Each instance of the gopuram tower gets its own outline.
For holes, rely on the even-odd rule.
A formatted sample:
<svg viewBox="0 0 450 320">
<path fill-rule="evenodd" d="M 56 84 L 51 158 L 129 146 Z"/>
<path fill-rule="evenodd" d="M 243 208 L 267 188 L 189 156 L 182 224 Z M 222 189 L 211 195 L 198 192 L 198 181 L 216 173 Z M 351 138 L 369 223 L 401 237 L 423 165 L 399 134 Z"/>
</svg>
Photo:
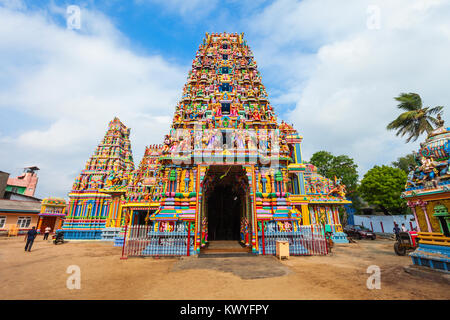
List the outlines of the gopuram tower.
<svg viewBox="0 0 450 320">
<path fill-rule="evenodd" d="M 116 117 L 109 124 L 108 129 L 103 139 L 97 147 L 94 153 L 86 163 L 85 167 L 78 176 L 75 181 L 69 194 L 70 201 L 68 213 L 62 228 L 65 232 L 65 238 L 70 239 L 102 239 L 102 230 L 106 227 L 121 227 L 124 223 L 124 219 L 119 211 L 120 204 L 113 201 L 110 195 L 100 191 L 105 188 L 115 190 L 126 189 L 130 175 L 134 169 L 134 165 L 129 137 L 131 131 Z"/>
<path fill-rule="evenodd" d="M 197 52 L 183 90 L 183 95 L 176 108 L 170 132 L 165 137 L 159 160 L 160 166 L 158 176 L 161 186 L 156 197 L 160 207 L 150 213 L 149 218 L 155 231 L 162 232 L 191 229 L 193 241 L 193 253 L 199 252 L 200 248 L 212 240 L 239 240 L 254 252 L 261 252 L 261 232 L 300 232 L 300 225 L 327 224 L 336 241 L 346 241 L 341 229 L 337 205 L 349 203 L 345 198 L 345 187 L 338 182 L 317 175 L 314 166 L 303 163 L 300 145 L 302 138 L 293 127 L 284 122 L 279 123 L 264 86 L 253 55 L 242 34 L 207 34 Z"/>
<path fill-rule="evenodd" d="M 276 240 L 289 240 L 289 253 L 299 255 L 326 254 L 325 232 L 329 232 L 334 242 L 348 242 L 340 224 L 339 209 L 351 202 L 345 199 L 345 186 L 337 179 L 330 179 L 320 176 L 314 166 L 303 161 L 301 150 L 302 138 L 294 128 L 283 121 L 279 122 L 270 102 L 254 57 L 242 34 L 207 33 L 197 52 L 180 100 L 176 107 L 171 127 L 165 136 L 162 145 L 148 146 L 138 169 L 132 172 L 132 165 L 124 166 L 131 153 L 128 148 L 119 148 L 119 168 L 110 174 L 111 159 L 99 155 L 117 155 L 111 146 L 102 144 L 74 185 L 68 219 L 69 229 L 76 222 L 89 222 L 85 215 L 91 215 L 99 194 L 111 208 L 100 210 L 102 233 L 109 232 L 108 227 L 122 228 L 126 234 L 123 250 L 125 256 L 191 255 L 200 253 L 216 240 L 238 241 L 249 253 L 274 254 Z M 129 145 L 127 130 L 121 127 L 118 133 L 123 145 Z M 91 185 L 98 180 L 101 186 Z M 111 136 L 109 130 L 105 139 Z"/>
</svg>

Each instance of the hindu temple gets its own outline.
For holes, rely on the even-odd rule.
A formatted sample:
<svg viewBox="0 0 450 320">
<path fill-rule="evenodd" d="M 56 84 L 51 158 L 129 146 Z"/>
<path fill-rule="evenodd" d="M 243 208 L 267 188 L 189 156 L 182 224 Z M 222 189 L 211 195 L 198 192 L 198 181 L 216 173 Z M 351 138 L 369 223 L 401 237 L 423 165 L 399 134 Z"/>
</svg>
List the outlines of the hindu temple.
<svg viewBox="0 0 450 320">
<path fill-rule="evenodd" d="M 419 247 L 410 254 L 414 265 L 434 269 L 439 271 L 450 272 L 450 176 L 449 170 L 450 160 L 450 128 L 444 126 L 444 121 L 438 116 L 439 123 L 437 128 L 429 134 L 426 140 L 420 144 L 420 149 L 415 154 L 416 165 L 410 167 L 407 184 L 402 195 L 413 213 L 416 221 L 419 237 Z"/>
<path fill-rule="evenodd" d="M 339 219 L 340 208 L 350 203 L 345 196 L 345 187 L 338 178 L 328 179 L 318 174 L 314 166 L 304 161 L 301 148 L 303 138 L 292 125 L 277 119 L 275 107 L 271 104 L 254 56 L 242 33 L 207 33 L 199 47 L 183 88 L 181 98 L 175 107 L 172 123 L 160 145 L 148 146 L 138 168 L 134 169 L 128 130 L 116 117 L 109 125 L 107 133 L 76 180 L 70 193 L 70 207 L 63 228 L 72 239 L 107 239 L 106 233 L 126 233 L 126 245 L 142 240 L 133 250 L 133 255 L 196 255 L 212 241 L 236 241 L 255 254 L 274 254 L 273 240 L 281 238 L 290 240 L 292 254 L 311 254 L 303 239 L 319 239 L 328 231 L 335 242 L 347 242 Z"/>
</svg>

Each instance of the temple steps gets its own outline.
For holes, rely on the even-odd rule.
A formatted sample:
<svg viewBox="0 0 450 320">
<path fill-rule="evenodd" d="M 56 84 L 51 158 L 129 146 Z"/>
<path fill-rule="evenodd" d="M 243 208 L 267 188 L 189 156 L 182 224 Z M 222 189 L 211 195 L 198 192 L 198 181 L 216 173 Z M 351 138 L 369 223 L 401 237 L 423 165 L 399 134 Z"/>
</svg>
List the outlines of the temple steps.
<svg viewBox="0 0 450 320">
<path fill-rule="evenodd" d="M 200 258 L 214 258 L 237 257 L 243 257 L 254 256 L 250 248 L 242 246 L 238 241 L 230 240 L 232 241 L 209 241 L 207 248 L 202 248 L 200 254 L 197 256 Z"/>
<path fill-rule="evenodd" d="M 243 257 L 253 257 L 258 255 L 250 252 L 246 253 L 233 253 L 229 252 L 227 253 L 200 253 L 198 256 L 198 258 L 224 258 Z"/>
</svg>

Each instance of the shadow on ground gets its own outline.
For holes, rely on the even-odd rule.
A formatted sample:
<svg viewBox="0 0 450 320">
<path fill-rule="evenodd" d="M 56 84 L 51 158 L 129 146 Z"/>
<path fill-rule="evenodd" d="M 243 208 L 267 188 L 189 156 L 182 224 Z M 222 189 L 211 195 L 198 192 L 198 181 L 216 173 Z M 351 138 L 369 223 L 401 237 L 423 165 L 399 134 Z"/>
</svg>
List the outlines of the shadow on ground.
<svg viewBox="0 0 450 320">
<path fill-rule="evenodd" d="M 183 270 L 196 269 L 206 269 L 232 273 L 242 279 L 257 279 L 279 277 L 287 275 L 291 273 L 290 268 L 282 264 L 273 256 L 256 256 L 252 257 L 242 257 L 220 258 L 202 258 L 200 259 L 195 257 L 182 259 L 175 263 L 171 271 L 175 272 Z"/>
</svg>

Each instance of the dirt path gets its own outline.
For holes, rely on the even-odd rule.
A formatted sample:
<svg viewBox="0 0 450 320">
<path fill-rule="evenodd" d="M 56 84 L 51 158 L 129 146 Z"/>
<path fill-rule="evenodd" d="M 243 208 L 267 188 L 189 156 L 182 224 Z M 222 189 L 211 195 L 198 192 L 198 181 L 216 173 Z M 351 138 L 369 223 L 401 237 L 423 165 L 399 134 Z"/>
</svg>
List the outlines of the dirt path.
<svg viewBox="0 0 450 320">
<path fill-rule="evenodd" d="M 229 260 L 243 258 L 229 258 L 222 264 L 220 260 L 191 258 L 186 259 L 168 258 L 161 259 L 145 258 L 131 258 L 127 260 L 119 260 L 121 248 L 113 247 L 111 243 L 93 242 L 72 242 L 56 246 L 49 242 L 37 239 L 30 253 L 23 251 L 24 243 L 22 238 L 0 238 L 0 280 L 2 284 L 0 299 L 450 299 L 450 285 L 444 284 L 412 276 L 404 272 L 402 267 L 411 264 L 411 258 L 396 256 L 393 251 L 393 242 L 388 240 L 363 240 L 353 244 L 338 245 L 330 256 L 293 257 L 280 263 L 273 257 L 258 257 L 234 262 Z M 260 258 L 274 259 L 267 264 L 277 264 L 279 270 L 287 270 L 273 273 L 274 277 L 267 278 L 249 279 L 248 275 L 252 268 L 258 268 L 259 275 L 263 266 L 254 264 Z M 366 271 L 369 265 L 378 265 L 381 270 L 381 290 L 369 290 L 366 286 L 368 275 Z M 66 272 L 69 265 L 78 265 L 81 270 L 81 289 L 67 290 L 66 281 L 69 276 Z M 249 268 L 245 273 L 241 268 Z"/>
</svg>

